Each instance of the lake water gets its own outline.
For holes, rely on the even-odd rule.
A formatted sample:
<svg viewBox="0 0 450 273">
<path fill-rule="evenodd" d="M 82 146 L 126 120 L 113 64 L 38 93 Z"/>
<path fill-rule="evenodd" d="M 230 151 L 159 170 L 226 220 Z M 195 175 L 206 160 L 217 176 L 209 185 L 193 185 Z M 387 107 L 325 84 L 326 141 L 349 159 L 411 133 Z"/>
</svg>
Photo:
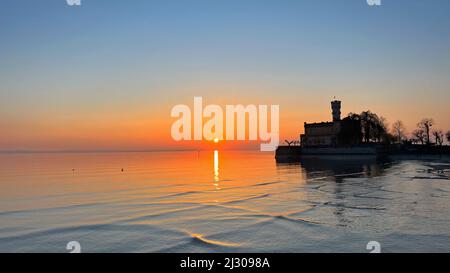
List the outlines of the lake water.
<svg viewBox="0 0 450 273">
<path fill-rule="evenodd" d="M 450 252 L 450 165 L 448 160 L 425 161 L 417 160 L 376 161 L 367 159 L 308 160 L 295 164 L 277 164 L 272 153 L 219 151 L 201 152 L 103 153 L 41 154 L 0 154 L 0 252 L 67 252 L 66 244 L 71 241 L 79 241 L 83 252 L 368 252 L 365 247 L 370 240 L 380 242 L 382 252 Z"/>
</svg>

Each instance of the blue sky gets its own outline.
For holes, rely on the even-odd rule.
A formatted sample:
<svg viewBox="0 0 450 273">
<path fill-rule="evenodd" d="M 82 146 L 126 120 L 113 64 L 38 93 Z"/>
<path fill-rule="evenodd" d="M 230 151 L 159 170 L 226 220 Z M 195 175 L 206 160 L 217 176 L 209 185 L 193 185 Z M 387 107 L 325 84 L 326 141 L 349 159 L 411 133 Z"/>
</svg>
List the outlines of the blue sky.
<svg viewBox="0 0 450 273">
<path fill-rule="evenodd" d="M 288 123 L 328 119 L 330 98 L 337 96 L 347 103 L 344 112 L 372 109 L 392 121 L 402 118 L 411 130 L 420 117 L 433 116 L 443 130 L 450 129 L 450 115 L 447 104 L 450 100 L 450 0 L 383 0 L 382 7 L 369 7 L 364 0 L 285 1 L 265 0 L 192 0 L 168 1 L 82 0 L 82 7 L 69 7 L 64 0 L 0 0 L 0 124 L 11 138 L 19 134 L 31 134 L 18 127 L 30 126 L 36 129 L 63 126 L 62 120 L 51 120 L 55 116 L 70 117 L 71 121 L 81 122 L 98 113 L 99 109 L 105 113 L 154 108 L 155 115 L 163 116 L 167 109 L 159 106 L 190 102 L 193 95 L 202 95 L 213 103 L 215 99 L 256 102 L 263 101 L 281 105 Z M 23 143 L 0 139 L 0 147 L 25 147 L 30 138 L 23 137 Z M 49 124 L 41 127 L 36 120 L 40 118 Z"/>
</svg>

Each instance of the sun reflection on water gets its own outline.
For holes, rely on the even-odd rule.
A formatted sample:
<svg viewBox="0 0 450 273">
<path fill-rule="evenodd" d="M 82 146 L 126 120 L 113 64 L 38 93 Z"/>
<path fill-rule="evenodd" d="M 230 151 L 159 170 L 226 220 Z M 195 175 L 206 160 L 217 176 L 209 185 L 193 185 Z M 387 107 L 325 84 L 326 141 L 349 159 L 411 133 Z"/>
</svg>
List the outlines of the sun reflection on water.
<svg viewBox="0 0 450 273">
<path fill-rule="evenodd" d="M 219 185 L 219 179 L 220 181 L 219 174 L 219 155 L 218 150 L 214 150 L 214 185 L 217 191 L 221 189 Z"/>
</svg>

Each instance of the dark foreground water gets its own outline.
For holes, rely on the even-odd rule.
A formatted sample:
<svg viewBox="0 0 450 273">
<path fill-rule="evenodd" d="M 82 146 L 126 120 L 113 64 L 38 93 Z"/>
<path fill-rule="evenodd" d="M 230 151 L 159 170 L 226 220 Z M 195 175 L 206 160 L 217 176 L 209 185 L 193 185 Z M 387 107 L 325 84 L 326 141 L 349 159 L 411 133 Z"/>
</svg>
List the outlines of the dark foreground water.
<svg viewBox="0 0 450 273">
<path fill-rule="evenodd" d="M 297 164 L 277 164 L 272 154 L 249 152 L 205 152 L 68 154 L 0 154 L 0 252 L 67 252 L 66 246 L 69 241 L 79 241 L 83 252 L 368 252 L 365 247 L 370 240 L 380 242 L 382 252 L 450 252 L 450 164 L 444 159 L 429 161 L 414 160 L 376 161 L 362 158 L 323 160 L 309 159 Z"/>
</svg>

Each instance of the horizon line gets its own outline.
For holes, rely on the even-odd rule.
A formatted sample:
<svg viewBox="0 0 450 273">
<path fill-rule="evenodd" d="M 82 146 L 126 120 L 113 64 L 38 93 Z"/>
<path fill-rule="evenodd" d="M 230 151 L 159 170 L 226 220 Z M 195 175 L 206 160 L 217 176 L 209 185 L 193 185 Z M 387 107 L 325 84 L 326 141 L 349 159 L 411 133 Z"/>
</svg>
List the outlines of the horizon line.
<svg viewBox="0 0 450 273">
<path fill-rule="evenodd" d="M 122 149 L 108 149 L 104 150 L 104 149 L 97 150 L 93 149 L 79 150 L 75 149 L 71 150 L 0 150 L 0 154 L 41 154 L 48 153 L 48 154 L 52 153 L 56 154 L 61 153 L 139 153 L 162 152 L 191 152 L 212 151 L 220 149 L 197 149 L 187 148 L 185 149 Z M 220 150 L 227 151 L 259 151 L 259 149 L 251 148 L 244 149 L 242 148 L 235 148 L 231 149 L 223 148 Z"/>
</svg>

